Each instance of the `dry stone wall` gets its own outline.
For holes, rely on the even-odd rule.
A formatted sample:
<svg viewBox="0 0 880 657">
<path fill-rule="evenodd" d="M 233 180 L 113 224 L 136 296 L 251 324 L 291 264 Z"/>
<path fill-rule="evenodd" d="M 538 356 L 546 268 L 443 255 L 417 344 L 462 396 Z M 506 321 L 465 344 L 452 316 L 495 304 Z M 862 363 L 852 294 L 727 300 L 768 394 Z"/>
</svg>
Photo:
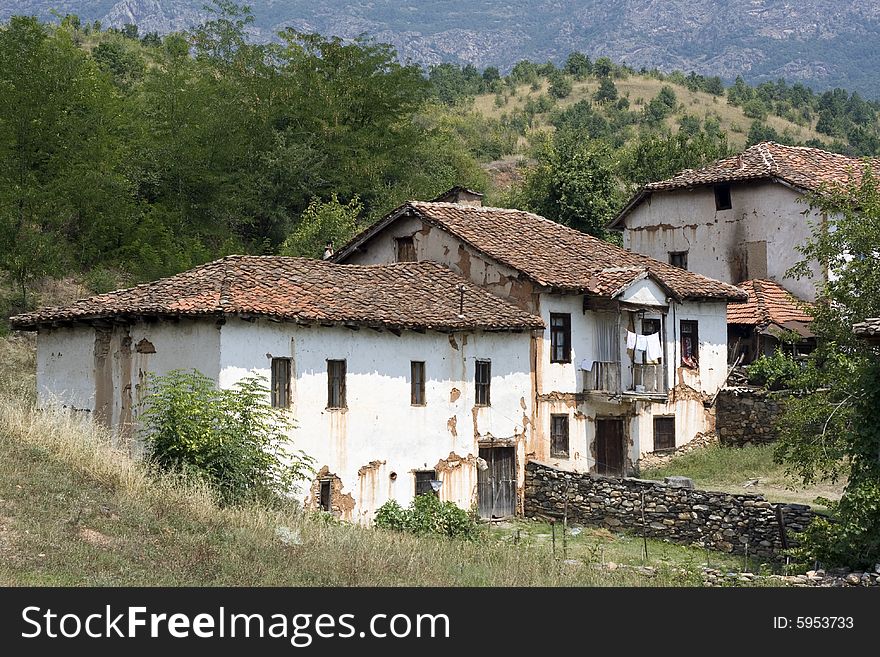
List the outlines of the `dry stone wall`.
<svg viewBox="0 0 880 657">
<path fill-rule="evenodd" d="M 597 475 L 562 471 L 536 461 L 530 461 L 526 466 L 524 510 L 526 516 L 562 518 L 567 506 L 567 516 L 570 523 L 607 527 L 612 530 L 628 530 L 679 543 L 698 545 L 725 552 L 743 554 L 766 560 L 779 559 L 784 545 L 794 545 L 792 534 L 803 530 L 812 519 L 813 513 L 809 506 L 793 504 L 772 504 L 759 495 L 732 494 L 677 487 L 654 481 L 605 477 Z"/>
<path fill-rule="evenodd" d="M 742 446 L 750 444 L 763 444 L 775 441 L 777 437 L 774 426 L 784 410 L 785 400 L 789 393 L 783 392 L 769 392 L 763 389 L 739 387 L 737 388 L 726 388 L 719 391 L 716 402 L 716 432 L 722 445 L 729 446 Z"/>
</svg>

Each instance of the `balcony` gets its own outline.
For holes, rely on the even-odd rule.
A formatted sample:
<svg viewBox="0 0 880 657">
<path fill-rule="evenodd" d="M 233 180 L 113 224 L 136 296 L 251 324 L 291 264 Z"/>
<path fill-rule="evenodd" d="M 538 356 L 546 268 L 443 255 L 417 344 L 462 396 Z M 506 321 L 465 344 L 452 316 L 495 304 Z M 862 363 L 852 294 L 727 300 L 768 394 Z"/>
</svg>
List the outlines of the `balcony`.
<svg viewBox="0 0 880 657">
<path fill-rule="evenodd" d="M 666 395 L 667 391 L 664 368 L 662 364 L 632 364 L 632 386 L 630 391 L 638 394 L 655 395 Z"/>
<path fill-rule="evenodd" d="M 612 362 L 594 361 L 591 369 L 584 372 L 584 388 L 585 392 L 598 392 L 619 394 L 621 391 L 621 368 L 619 362 Z"/>
</svg>

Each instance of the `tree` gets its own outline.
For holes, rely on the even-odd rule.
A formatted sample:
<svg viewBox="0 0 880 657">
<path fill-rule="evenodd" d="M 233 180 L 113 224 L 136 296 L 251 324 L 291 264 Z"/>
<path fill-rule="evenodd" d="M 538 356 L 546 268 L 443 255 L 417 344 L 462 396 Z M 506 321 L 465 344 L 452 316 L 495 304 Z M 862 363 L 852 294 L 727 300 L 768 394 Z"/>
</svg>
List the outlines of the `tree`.
<svg viewBox="0 0 880 657">
<path fill-rule="evenodd" d="M 587 56 L 580 52 L 576 51 L 570 53 L 566 61 L 564 71 L 571 75 L 577 80 L 582 80 L 592 73 L 592 64 Z"/>
<path fill-rule="evenodd" d="M 321 257 L 326 244 L 331 243 L 337 248 L 348 241 L 357 231 L 357 220 L 363 209 L 362 205 L 356 197 L 346 204 L 340 203 L 335 193 L 329 202 L 323 202 L 319 199 L 313 199 L 301 217 L 293 233 L 285 241 L 280 248 L 281 255 L 313 257 Z"/>
<path fill-rule="evenodd" d="M 593 65 L 593 71 L 598 78 L 609 78 L 614 71 L 614 63 L 607 57 L 601 57 L 596 59 Z"/>
<path fill-rule="evenodd" d="M 201 477 L 215 490 L 224 505 L 252 502 L 275 503 L 296 492 L 300 481 L 307 478 L 312 471 L 312 459 L 303 453 L 290 451 L 288 432 L 293 426 L 285 410 L 272 407 L 264 381 L 255 377 L 245 377 L 232 389 L 217 389 L 214 382 L 197 371 L 174 370 L 165 375 L 150 378 L 140 420 L 148 458 L 163 470 L 183 472 Z"/>
<path fill-rule="evenodd" d="M 610 149 L 603 142 L 586 140 L 569 132 L 553 136 L 545 136 L 536 149 L 535 156 L 537 164 L 526 173 L 522 189 L 514 200 L 519 206 L 547 217 L 562 224 L 601 238 L 609 236 L 605 225 L 612 218 L 617 205 L 619 190 L 616 183 Z"/>
<path fill-rule="evenodd" d="M 570 78 L 560 71 L 554 71 L 550 77 L 550 85 L 549 90 L 552 95 L 557 98 L 564 98 L 571 94 L 573 86 Z"/>
<path fill-rule="evenodd" d="M 627 150 L 621 162 L 620 171 L 624 180 L 634 187 L 640 187 L 647 183 L 665 179 L 684 169 L 693 169 L 702 167 L 711 162 L 729 156 L 730 150 L 725 133 L 709 131 L 700 131 L 698 127 L 694 133 L 683 129 L 674 134 L 667 130 L 659 133 L 643 136 L 631 147 Z"/>
<path fill-rule="evenodd" d="M 796 383 L 797 395 L 790 398 L 778 427 L 780 436 L 774 455 L 805 482 L 843 477 L 848 480 L 841 501 L 829 506 L 837 522 L 815 521 L 806 533 L 802 556 L 831 565 L 869 566 L 880 561 L 880 427 L 875 416 L 880 403 L 880 354 L 852 334 L 852 324 L 880 314 L 880 193 L 876 179 L 867 166 L 860 182 L 855 178 L 844 188 L 826 189 L 810 198 L 811 207 L 825 218 L 814 225 L 811 239 L 800 249 L 804 259 L 788 274 L 807 277 L 816 261 L 835 275 L 816 281 L 817 298 L 811 328 L 819 344 Z"/>
<path fill-rule="evenodd" d="M 594 94 L 594 99 L 598 102 L 602 103 L 609 102 L 616 100 L 618 96 L 618 92 L 616 87 L 611 79 L 607 77 L 602 77 L 600 80 L 598 89 Z"/>
</svg>

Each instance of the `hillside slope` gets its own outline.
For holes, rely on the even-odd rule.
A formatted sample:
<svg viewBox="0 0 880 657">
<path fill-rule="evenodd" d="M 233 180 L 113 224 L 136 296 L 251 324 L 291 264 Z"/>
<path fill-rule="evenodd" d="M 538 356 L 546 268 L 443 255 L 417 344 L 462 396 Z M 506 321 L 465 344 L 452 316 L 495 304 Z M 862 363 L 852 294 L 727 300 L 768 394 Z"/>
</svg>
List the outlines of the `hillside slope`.
<svg viewBox="0 0 880 657">
<path fill-rule="evenodd" d="M 256 38 L 269 39 L 286 26 L 350 38 L 365 33 L 396 46 L 403 57 L 423 63 L 450 61 L 507 69 L 520 59 L 561 61 L 571 50 L 581 50 L 592 57 L 604 55 L 633 67 L 690 70 L 731 80 L 740 74 L 753 83 L 784 77 L 791 81 L 805 81 L 818 89 L 842 86 L 876 99 L 880 85 L 880 53 L 875 46 L 880 38 L 880 6 L 872 0 L 803 0 L 795 4 L 784 0 L 712 0 L 700 4 L 682 0 L 526 0 L 514 3 L 500 0 L 446 0 L 442 2 L 378 0 L 374 1 L 328 0 L 318 3 L 302 0 L 253 0 Z M 139 24 L 142 33 L 153 29 L 162 32 L 197 23 L 204 14 L 202 0 L 123 0 L 115 3 L 110 0 L 0 0 L 0 21 L 17 12 L 50 17 L 50 10 L 77 13 L 86 20 L 100 19 L 107 25 Z"/>
</svg>

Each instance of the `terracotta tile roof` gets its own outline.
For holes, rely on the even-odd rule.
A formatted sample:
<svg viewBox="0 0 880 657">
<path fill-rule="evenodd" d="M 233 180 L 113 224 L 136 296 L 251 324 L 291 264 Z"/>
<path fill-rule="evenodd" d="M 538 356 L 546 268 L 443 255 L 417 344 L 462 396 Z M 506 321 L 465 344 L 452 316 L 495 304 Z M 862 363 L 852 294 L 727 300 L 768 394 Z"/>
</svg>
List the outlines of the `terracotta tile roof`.
<svg viewBox="0 0 880 657">
<path fill-rule="evenodd" d="M 451 330 L 479 328 L 493 330 L 543 328 L 543 320 L 520 309 L 466 280 L 440 264 L 429 262 L 365 266 L 343 265 L 311 259 L 268 256 L 229 256 L 168 278 L 80 300 L 66 307 L 46 308 L 11 318 L 12 328 L 32 330 L 45 323 L 130 316 L 189 316 L 235 314 L 257 315 L 309 323 L 353 323 L 379 327 Z M 461 299 L 460 286 L 464 286 L 463 315 L 459 315 Z"/>
<path fill-rule="evenodd" d="M 860 179 L 864 169 L 864 160 L 826 151 L 816 148 L 788 146 L 772 142 L 761 142 L 732 157 L 719 160 L 703 168 L 695 170 L 685 170 L 670 179 L 645 185 L 646 190 L 654 191 L 763 178 L 778 178 L 803 189 L 817 191 L 823 186 L 847 185 L 852 175 L 856 182 Z M 880 160 L 873 160 L 874 166 L 880 164 Z"/>
<path fill-rule="evenodd" d="M 627 250 L 531 213 L 511 209 L 469 206 L 461 204 L 413 201 L 406 204 L 361 233 L 338 251 L 334 259 L 342 261 L 357 248 L 400 217 L 414 214 L 454 235 L 477 250 L 499 262 L 521 272 L 542 286 L 609 297 L 647 273 L 679 298 L 745 300 L 745 295 L 736 287 Z"/>
<path fill-rule="evenodd" d="M 809 324 L 813 319 L 804 307 L 809 305 L 793 295 L 777 282 L 757 279 L 743 282 L 738 285 L 748 293 L 747 303 L 731 304 L 727 306 L 727 324 L 750 325 L 764 327 L 773 324 L 786 328 L 793 328 L 798 324 Z"/>
<path fill-rule="evenodd" d="M 880 341 L 880 318 L 869 318 L 862 322 L 858 323 L 853 326 L 853 332 L 860 337 L 868 339 L 869 341 L 876 342 Z"/>
<path fill-rule="evenodd" d="M 699 169 L 685 169 L 669 179 L 647 184 L 629 202 L 610 225 L 615 227 L 651 192 L 690 188 L 721 183 L 765 179 L 778 179 L 799 188 L 810 191 L 818 191 L 824 187 L 846 186 L 851 180 L 857 183 L 861 180 L 866 160 L 860 159 L 809 147 L 786 146 L 773 142 L 761 142 L 734 156 L 722 159 Z M 880 158 L 867 160 L 874 167 L 880 167 Z"/>
</svg>

